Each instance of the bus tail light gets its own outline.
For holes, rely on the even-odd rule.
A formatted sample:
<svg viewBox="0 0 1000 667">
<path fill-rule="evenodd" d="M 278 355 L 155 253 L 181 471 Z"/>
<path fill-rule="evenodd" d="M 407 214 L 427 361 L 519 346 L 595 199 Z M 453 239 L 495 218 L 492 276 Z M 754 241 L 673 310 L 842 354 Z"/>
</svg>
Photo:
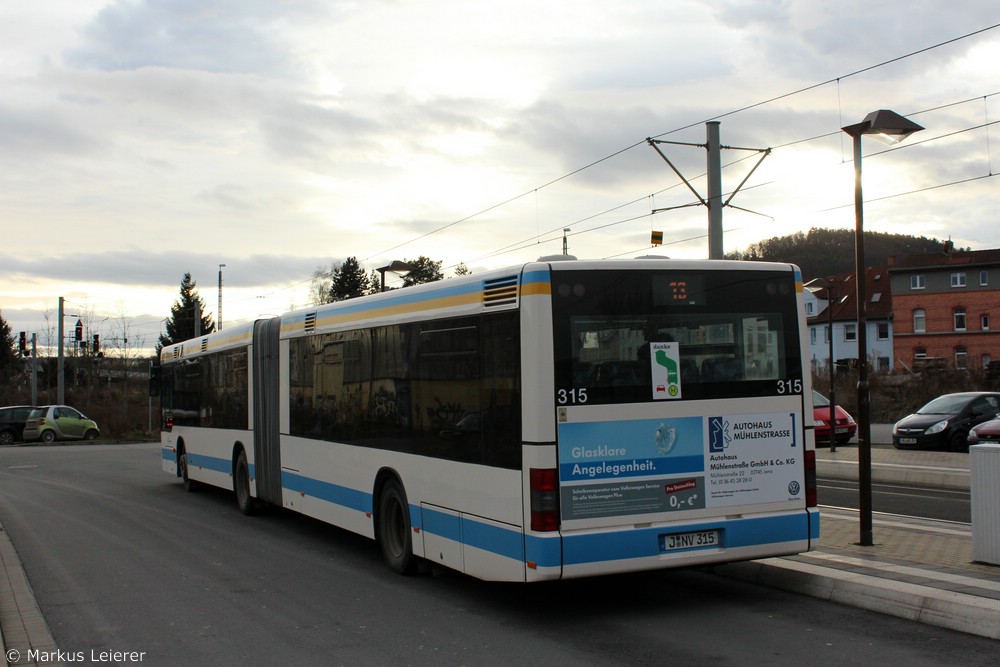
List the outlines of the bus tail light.
<svg viewBox="0 0 1000 667">
<path fill-rule="evenodd" d="M 805 483 L 806 501 L 807 507 L 817 507 L 817 488 L 816 461 L 815 450 L 805 452 Z"/>
<path fill-rule="evenodd" d="M 171 432 L 172 430 L 174 420 L 172 416 L 168 416 L 163 418 L 162 422 L 162 426 L 161 430 L 168 432 Z"/>
<path fill-rule="evenodd" d="M 533 468 L 529 470 L 530 494 L 531 530 L 539 532 L 550 532 L 559 530 L 558 476 L 556 468 L 537 469 Z"/>
</svg>

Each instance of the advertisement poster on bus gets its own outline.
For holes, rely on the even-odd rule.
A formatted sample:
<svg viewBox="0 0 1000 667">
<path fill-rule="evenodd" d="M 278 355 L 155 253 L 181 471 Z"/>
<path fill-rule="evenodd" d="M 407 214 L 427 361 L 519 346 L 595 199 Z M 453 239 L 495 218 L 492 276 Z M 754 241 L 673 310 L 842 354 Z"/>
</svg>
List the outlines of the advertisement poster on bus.
<svg viewBox="0 0 1000 667">
<path fill-rule="evenodd" d="M 560 481 L 562 518 L 570 520 L 682 511 L 802 499 L 802 442 L 798 442 L 797 417 L 794 413 L 761 414 L 590 422 L 564 422 L 559 424 Z"/>
</svg>

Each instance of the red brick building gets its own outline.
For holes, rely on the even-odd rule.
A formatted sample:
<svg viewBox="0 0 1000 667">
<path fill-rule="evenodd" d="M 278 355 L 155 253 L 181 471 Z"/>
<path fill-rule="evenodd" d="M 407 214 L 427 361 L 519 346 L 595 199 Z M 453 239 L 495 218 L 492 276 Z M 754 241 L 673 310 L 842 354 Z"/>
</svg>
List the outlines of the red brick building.
<svg viewBox="0 0 1000 667">
<path fill-rule="evenodd" d="M 912 255 L 898 261 L 890 257 L 889 266 L 892 287 L 893 321 L 893 343 L 896 367 L 911 368 L 929 358 L 948 368 L 965 369 L 983 368 L 994 360 L 1000 360 L 1000 249 L 976 251 L 949 251 L 939 254 Z"/>
</svg>

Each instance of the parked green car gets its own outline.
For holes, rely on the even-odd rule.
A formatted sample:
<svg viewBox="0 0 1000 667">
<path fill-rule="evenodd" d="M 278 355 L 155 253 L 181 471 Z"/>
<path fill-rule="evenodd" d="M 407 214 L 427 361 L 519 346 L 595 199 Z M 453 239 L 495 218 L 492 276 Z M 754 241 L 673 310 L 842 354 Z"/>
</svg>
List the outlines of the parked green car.
<svg viewBox="0 0 1000 667">
<path fill-rule="evenodd" d="M 75 409 L 64 405 L 51 405 L 34 408 L 29 416 L 24 429 L 23 437 L 25 441 L 33 441 L 52 442 L 56 440 L 95 440 L 99 435 L 99 430 L 97 424 Z"/>
</svg>

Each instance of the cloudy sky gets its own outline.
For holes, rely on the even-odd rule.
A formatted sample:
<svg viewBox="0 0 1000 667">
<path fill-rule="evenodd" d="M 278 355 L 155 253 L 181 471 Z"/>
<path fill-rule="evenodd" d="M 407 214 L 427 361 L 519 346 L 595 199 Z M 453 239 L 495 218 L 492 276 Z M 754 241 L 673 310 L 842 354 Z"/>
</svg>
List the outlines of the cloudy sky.
<svg viewBox="0 0 1000 667">
<path fill-rule="evenodd" d="M 663 255 L 706 258 L 707 209 L 688 206 L 695 197 L 644 139 L 702 144 L 708 120 L 718 119 L 724 146 L 772 150 L 724 212 L 725 251 L 811 227 L 854 228 L 850 139 L 839 130 L 878 108 L 894 109 L 928 128 L 891 152 L 865 139 L 866 230 L 924 235 L 979 249 L 1000 247 L 1000 125 L 1000 11 L 979 0 L 842 0 L 834 4 L 802 0 L 588 0 L 540 2 L 536 0 L 45 0 L 0 4 L 0 311 L 15 332 L 52 329 L 58 296 L 107 337 L 126 320 L 133 334 L 154 341 L 188 271 L 215 316 L 219 264 L 224 264 L 224 324 L 303 306 L 313 271 L 354 255 L 368 269 L 420 255 L 481 271 L 560 252 L 565 227 L 571 253 L 588 259 L 648 254 L 651 230 L 664 231 Z M 705 149 L 665 143 L 660 147 L 704 196 Z M 753 150 L 722 151 L 724 191 L 736 187 L 760 158 Z"/>
</svg>

